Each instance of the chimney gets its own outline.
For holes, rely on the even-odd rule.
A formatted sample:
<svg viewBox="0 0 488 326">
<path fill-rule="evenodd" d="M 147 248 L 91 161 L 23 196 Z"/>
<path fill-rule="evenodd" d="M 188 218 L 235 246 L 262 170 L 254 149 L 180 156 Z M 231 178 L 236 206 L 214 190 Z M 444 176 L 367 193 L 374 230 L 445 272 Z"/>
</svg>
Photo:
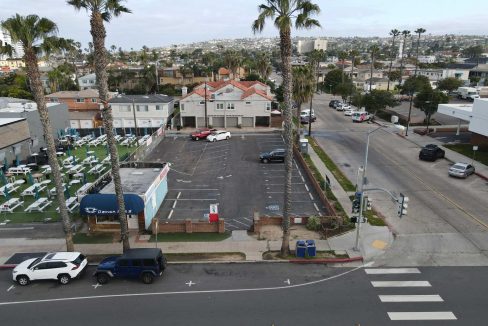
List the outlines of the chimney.
<svg viewBox="0 0 488 326">
<path fill-rule="evenodd" d="M 189 89 L 185 86 L 181 88 L 182 92 L 182 96 L 186 96 L 187 94 L 187 90 Z"/>
</svg>

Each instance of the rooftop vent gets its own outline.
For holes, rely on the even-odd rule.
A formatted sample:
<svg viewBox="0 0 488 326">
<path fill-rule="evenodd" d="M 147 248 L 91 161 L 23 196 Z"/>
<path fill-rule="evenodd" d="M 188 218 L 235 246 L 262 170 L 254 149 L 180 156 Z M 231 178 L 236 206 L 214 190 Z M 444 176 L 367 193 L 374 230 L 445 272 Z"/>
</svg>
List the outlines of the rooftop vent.
<svg viewBox="0 0 488 326">
<path fill-rule="evenodd" d="M 141 175 L 145 174 L 141 171 L 135 171 L 130 174 L 134 175 Z"/>
</svg>

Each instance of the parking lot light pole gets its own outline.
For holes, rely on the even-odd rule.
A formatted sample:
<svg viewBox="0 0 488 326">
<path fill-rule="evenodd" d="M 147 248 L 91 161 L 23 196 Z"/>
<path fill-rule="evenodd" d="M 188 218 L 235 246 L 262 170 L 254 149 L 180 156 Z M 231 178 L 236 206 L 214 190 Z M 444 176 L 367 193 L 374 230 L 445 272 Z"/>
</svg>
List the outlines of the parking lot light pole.
<svg viewBox="0 0 488 326">
<path fill-rule="evenodd" d="M 386 126 L 380 126 L 372 130 L 367 133 L 367 140 L 366 144 L 364 164 L 362 170 L 362 176 L 359 182 L 359 188 L 358 192 L 360 193 L 360 202 L 359 215 L 357 221 L 357 229 L 354 250 L 359 252 L 359 243 L 360 227 L 362 220 L 362 213 L 364 206 L 364 193 L 363 195 L 364 187 L 364 181 L 365 181 L 367 165 L 369 149 L 370 135 L 380 129 Z"/>
</svg>

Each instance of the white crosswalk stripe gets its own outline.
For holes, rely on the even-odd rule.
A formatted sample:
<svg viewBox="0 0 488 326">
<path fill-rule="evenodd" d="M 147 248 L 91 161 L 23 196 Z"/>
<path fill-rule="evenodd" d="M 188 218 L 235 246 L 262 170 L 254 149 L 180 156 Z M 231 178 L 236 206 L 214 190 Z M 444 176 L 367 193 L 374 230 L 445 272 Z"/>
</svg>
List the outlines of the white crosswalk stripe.
<svg viewBox="0 0 488 326">
<path fill-rule="evenodd" d="M 375 268 L 371 269 L 365 269 L 366 274 L 374 275 L 383 274 L 419 274 L 420 272 L 418 268 L 396 268 L 380 269 Z"/>
<path fill-rule="evenodd" d="M 388 316 L 389 316 L 391 320 L 457 320 L 456 316 L 452 312 L 448 311 L 441 311 L 439 312 L 388 312 Z"/>
<path fill-rule="evenodd" d="M 373 287 L 431 287 L 431 284 L 427 281 L 371 281 Z"/>
<path fill-rule="evenodd" d="M 383 302 L 443 302 L 444 300 L 438 295 L 379 295 L 380 301 Z"/>
</svg>

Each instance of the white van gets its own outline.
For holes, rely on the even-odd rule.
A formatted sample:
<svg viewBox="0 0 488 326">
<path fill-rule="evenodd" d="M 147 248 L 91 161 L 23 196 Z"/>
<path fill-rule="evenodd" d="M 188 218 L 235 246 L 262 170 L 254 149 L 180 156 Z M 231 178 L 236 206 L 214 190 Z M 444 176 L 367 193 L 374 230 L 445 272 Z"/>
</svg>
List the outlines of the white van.
<svg viewBox="0 0 488 326">
<path fill-rule="evenodd" d="M 353 122 L 359 122 L 368 121 L 371 119 L 371 115 L 367 112 L 363 111 L 359 112 L 354 112 L 351 117 Z"/>
<path fill-rule="evenodd" d="M 300 117 L 309 117 L 310 115 L 310 109 L 303 109 L 305 110 L 301 110 L 300 115 Z M 311 114 L 312 118 L 316 118 L 315 117 L 314 111 L 313 108 Z"/>
</svg>

